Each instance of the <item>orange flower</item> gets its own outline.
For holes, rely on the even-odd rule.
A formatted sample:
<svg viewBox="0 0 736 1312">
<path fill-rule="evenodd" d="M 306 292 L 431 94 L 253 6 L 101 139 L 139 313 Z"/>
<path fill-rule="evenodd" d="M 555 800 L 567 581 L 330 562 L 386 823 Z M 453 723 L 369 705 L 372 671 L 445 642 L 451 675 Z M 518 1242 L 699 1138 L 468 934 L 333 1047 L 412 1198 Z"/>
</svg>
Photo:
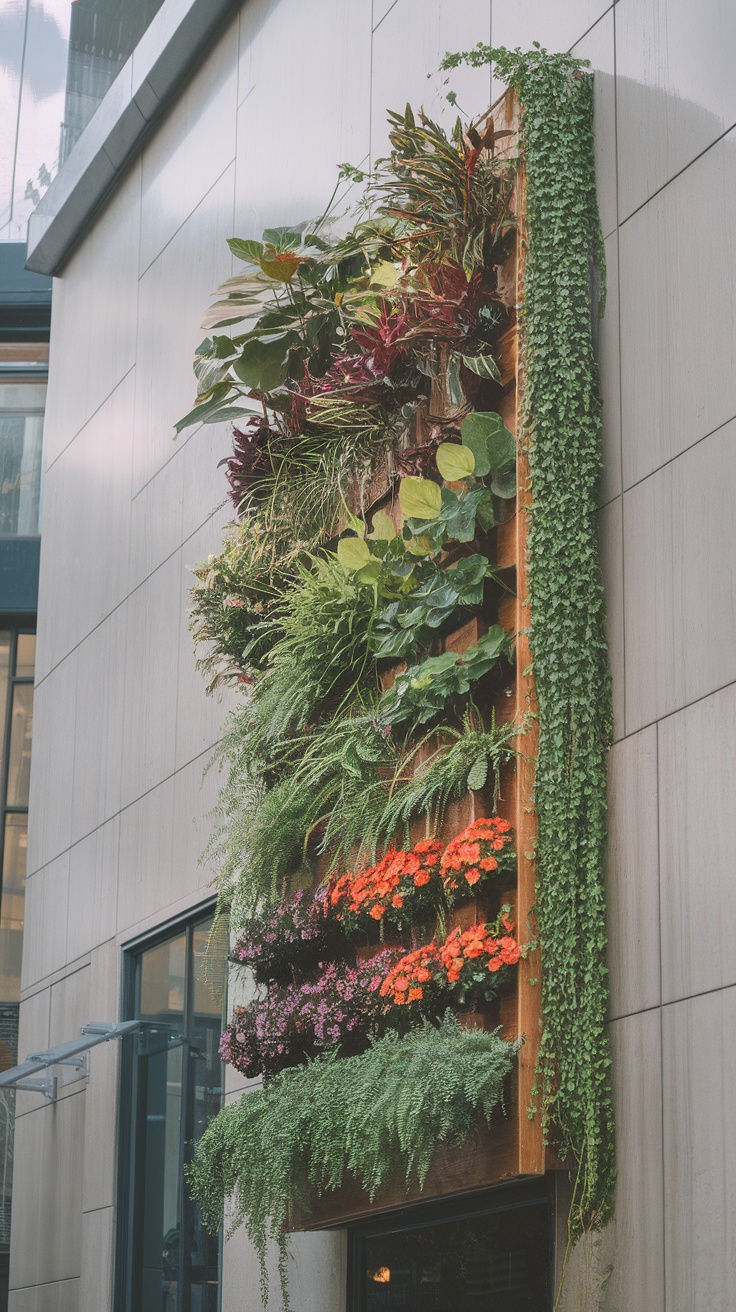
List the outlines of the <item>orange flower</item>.
<svg viewBox="0 0 736 1312">
<path fill-rule="evenodd" d="M 459 888 L 474 887 L 485 875 L 499 868 L 499 862 L 492 853 L 505 851 L 509 848 L 511 827 L 508 822 L 493 818 L 479 818 L 470 824 L 447 845 L 441 859 L 440 866 L 443 882 L 448 893 L 457 892 Z M 458 880 L 455 874 L 461 874 L 462 878 Z"/>
<path fill-rule="evenodd" d="M 488 969 L 490 972 L 494 973 L 500 969 L 503 963 L 498 955 L 493 957 L 491 957 L 488 963 Z"/>
<path fill-rule="evenodd" d="M 377 904 L 370 909 L 369 915 L 375 920 L 378 921 L 383 917 L 386 908 Z"/>
<path fill-rule="evenodd" d="M 421 868 L 414 876 L 414 882 L 415 886 L 420 887 L 429 883 L 431 877 L 429 871 Z"/>
<path fill-rule="evenodd" d="M 403 905 L 403 898 L 400 894 L 395 894 L 392 898 L 392 906 L 396 908 L 401 908 Z"/>
<path fill-rule="evenodd" d="M 409 990 L 407 999 L 409 1003 L 414 1001 L 421 1000 L 423 996 L 423 990 L 420 988 L 413 988 Z"/>
</svg>

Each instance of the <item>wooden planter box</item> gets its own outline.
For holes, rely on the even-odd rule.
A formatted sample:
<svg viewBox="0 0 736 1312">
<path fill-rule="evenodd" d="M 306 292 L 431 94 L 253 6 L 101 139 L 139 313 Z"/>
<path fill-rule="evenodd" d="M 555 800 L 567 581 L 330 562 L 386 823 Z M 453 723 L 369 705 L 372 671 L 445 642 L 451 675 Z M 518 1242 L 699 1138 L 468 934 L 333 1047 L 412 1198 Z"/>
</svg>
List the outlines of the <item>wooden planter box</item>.
<svg viewBox="0 0 736 1312">
<path fill-rule="evenodd" d="M 537 1063 L 541 1018 L 541 962 L 538 948 L 521 960 L 516 973 L 516 987 L 501 995 L 485 1012 L 466 1017 L 466 1023 L 500 1028 L 505 1038 L 525 1038 L 507 1092 L 506 1115 L 499 1111 L 461 1147 L 438 1146 L 423 1190 L 416 1181 L 407 1188 L 402 1173 L 384 1186 L 372 1202 L 354 1179 L 316 1201 L 308 1213 L 292 1216 L 291 1230 L 330 1228 L 422 1202 L 466 1194 L 518 1177 L 539 1175 L 560 1165 L 554 1154 L 545 1149 L 540 1114 L 530 1120 L 528 1114 Z M 517 444 L 517 495 L 515 513 L 496 530 L 498 564 L 516 570 L 516 596 L 503 602 L 498 622 L 516 635 L 515 670 L 502 689 L 495 684 L 487 710 L 493 709 L 497 723 L 513 722 L 524 729 L 514 741 L 519 755 L 503 773 L 498 813 L 513 825 L 517 859 L 516 886 L 505 890 L 501 900 L 513 902 L 517 939 L 523 944 L 534 940 L 535 871 L 532 854 L 537 830 L 533 806 L 534 761 L 537 753 L 536 700 L 527 632 L 529 627 L 525 554 L 529 512 L 528 463 L 523 445 Z M 502 389 L 497 407 L 510 431 L 518 435 L 521 380 L 516 322 L 504 333 L 499 349 Z M 519 305 L 522 295 L 525 203 L 523 171 L 517 183 L 516 208 L 519 224 L 516 250 L 504 265 L 499 278 L 499 294 L 512 311 Z M 490 813 L 492 799 L 481 790 L 449 806 L 441 836 L 448 840 L 478 816 Z M 475 643 L 483 630 L 483 622 L 473 620 L 445 639 L 444 649 L 463 651 Z M 496 128 L 518 128 L 517 105 L 510 92 L 493 108 Z M 471 924 L 487 912 L 482 903 L 459 908 L 452 923 Z M 441 413 L 443 386 L 433 386 L 430 408 L 435 416 Z M 401 666 L 386 671 L 381 684 L 390 687 Z M 515 151 L 516 138 L 509 138 L 503 154 Z M 422 750 L 426 759 L 433 749 L 431 743 Z"/>
<path fill-rule="evenodd" d="M 512 1077 L 507 1090 L 507 1115 L 497 1110 L 488 1126 L 483 1124 L 472 1137 L 459 1146 L 438 1145 L 422 1190 L 415 1180 L 407 1189 L 403 1173 L 397 1172 L 395 1179 L 384 1184 L 372 1201 L 355 1179 L 347 1179 L 340 1188 L 316 1199 L 309 1210 L 292 1216 L 289 1230 L 314 1230 L 340 1227 L 365 1218 L 391 1212 L 415 1203 L 434 1201 L 480 1191 L 491 1185 L 517 1178 L 522 1173 L 519 1148 L 516 1080 Z"/>
</svg>

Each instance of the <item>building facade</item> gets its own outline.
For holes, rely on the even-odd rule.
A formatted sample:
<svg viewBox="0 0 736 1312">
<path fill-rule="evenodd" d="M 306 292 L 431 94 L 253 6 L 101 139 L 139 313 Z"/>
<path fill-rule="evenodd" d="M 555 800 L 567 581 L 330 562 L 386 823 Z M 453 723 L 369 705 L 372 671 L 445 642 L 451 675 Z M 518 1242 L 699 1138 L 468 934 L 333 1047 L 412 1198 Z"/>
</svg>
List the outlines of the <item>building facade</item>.
<svg viewBox="0 0 736 1312">
<path fill-rule="evenodd" d="M 29 268 L 55 274 L 44 451 L 44 511 L 19 1056 L 71 1039 L 90 1021 L 146 1020 L 148 1042 L 100 1044 L 87 1068 L 60 1068 L 57 1100 L 18 1092 L 10 1271 L 10 1312 L 235 1309 L 259 1308 L 257 1261 L 240 1231 L 218 1252 L 199 1230 L 181 1191 L 180 1161 L 222 1094 L 214 1049 L 221 1016 L 196 982 L 213 899 L 213 870 L 199 863 L 219 780 L 204 771 L 229 705 L 205 696 L 186 623 L 191 567 L 219 548 L 229 516 L 219 461 L 230 452 L 227 426 L 201 427 L 172 442 L 172 428 L 193 400 L 191 361 L 210 292 L 235 270 L 225 240 L 320 214 L 345 160 L 360 168 L 386 152 L 386 109 L 421 103 L 444 122 L 452 114 L 437 67 L 444 53 L 483 42 L 573 50 L 595 68 L 599 200 L 607 260 L 608 298 L 599 344 L 604 411 L 605 467 L 599 510 L 615 700 L 615 740 L 611 755 L 609 886 L 611 1001 L 619 1165 L 617 1217 L 609 1232 L 572 1262 L 565 1295 L 570 1308 L 640 1312 L 728 1312 L 736 1276 L 731 1172 L 736 952 L 728 908 L 736 746 L 736 603 L 733 580 L 736 258 L 730 227 L 736 178 L 735 19 L 713 0 L 697 11 L 681 0 L 243 0 L 166 0 L 37 209 L 29 230 Z M 289 1273 L 298 1312 L 344 1312 L 354 1250 L 342 1231 L 295 1236 Z M 465 70 L 452 79 L 462 109 L 479 115 L 499 92 L 487 70 Z M 238 1097 L 244 1084 L 229 1071 L 224 1097 Z"/>
</svg>

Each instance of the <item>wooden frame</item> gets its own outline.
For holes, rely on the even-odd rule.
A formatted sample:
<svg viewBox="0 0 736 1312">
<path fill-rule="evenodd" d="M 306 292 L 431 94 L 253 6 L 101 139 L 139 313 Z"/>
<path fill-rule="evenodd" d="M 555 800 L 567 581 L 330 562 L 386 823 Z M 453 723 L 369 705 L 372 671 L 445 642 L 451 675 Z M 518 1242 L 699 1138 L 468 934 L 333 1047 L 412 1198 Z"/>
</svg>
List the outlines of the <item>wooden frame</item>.
<svg viewBox="0 0 736 1312">
<path fill-rule="evenodd" d="M 308 1215 L 293 1216 L 291 1229 L 319 1229 L 339 1226 L 391 1212 L 410 1204 L 470 1194 L 511 1179 L 544 1175 L 547 1163 L 540 1110 L 531 1119 L 528 1112 L 533 1097 L 541 1024 L 541 962 L 538 944 L 519 963 L 515 992 L 499 998 L 488 1023 L 501 1026 L 504 1037 L 523 1040 L 507 1094 L 506 1114 L 498 1110 L 489 1126 L 483 1125 L 461 1148 L 439 1145 L 423 1188 L 407 1188 L 401 1171 L 371 1201 L 355 1180 L 347 1179 L 341 1188 L 316 1199 Z M 523 372 L 517 319 L 501 340 L 500 364 L 503 389 L 499 410 L 509 430 L 517 437 L 517 496 L 515 514 L 497 530 L 498 564 L 516 569 L 516 596 L 501 606 L 500 623 L 516 635 L 514 683 L 494 690 L 490 699 L 497 722 L 514 721 L 520 731 L 515 741 L 518 753 L 514 763 L 503 772 L 498 812 L 514 826 L 517 855 L 517 883 L 507 894 L 514 903 L 518 939 L 522 944 L 536 942 L 534 845 L 537 824 L 533 806 L 534 763 L 537 750 L 536 698 L 528 633 L 530 620 L 527 596 L 526 549 L 530 500 L 528 459 L 520 439 Z M 503 272 L 503 289 L 507 305 L 518 313 L 522 295 L 525 241 L 525 178 L 520 165 L 516 188 L 517 242 Z M 448 808 L 442 836 L 449 839 L 478 815 L 488 814 L 489 799 L 477 792 Z M 511 155 L 518 149 L 518 105 L 510 91 L 492 108 L 496 129 L 512 129 L 503 153 Z M 446 640 L 444 647 L 462 651 L 478 639 L 472 624 Z M 442 414 L 442 387 L 435 388 L 429 405 L 434 414 Z M 477 919 L 477 907 L 466 914 Z M 385 483 L 375 493 L 384 493 Z"/>
</svg>

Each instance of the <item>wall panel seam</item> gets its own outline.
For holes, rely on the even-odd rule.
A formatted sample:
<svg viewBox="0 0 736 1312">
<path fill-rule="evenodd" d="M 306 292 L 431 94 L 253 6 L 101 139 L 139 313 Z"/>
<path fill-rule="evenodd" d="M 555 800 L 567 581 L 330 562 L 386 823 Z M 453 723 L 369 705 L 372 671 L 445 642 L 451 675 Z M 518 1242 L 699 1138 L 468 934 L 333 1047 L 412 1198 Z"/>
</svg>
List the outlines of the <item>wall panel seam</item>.
<svg viewBox="0 0 736 1312">
<path fill-rule="evenodd" d="M 636 480 L 623 488 L 623 495 L 627 494 L 677 461 L 694 450 L 699 445 L 722 430 L 736 420 L 736 413 L 724 420 L 715 427 L 666 460 L 660 465 L 641 478 Z"/>
<path fill-rule="evenodd" d="M 721 133 L 702 150 L 658 188 L 643 202 L 623 218 L 619 217 L 619 228 L 621 228 L 644 209 L 674 182 L 705 156 L 727 136 L 736 129 L 736 122 L 726 127 Z"/>
<path fill-rule="evenodd" d="M 75 441 L 84 431 L 103 407 L 112 397 L 118 389 L 127 379 L 129 375 L 136 367 L 136 361 L 134 361 L 120 378 L 114 384 L 111 389 L 84 421 L 80 427 L 57 453 L 49 464 L 44 467 L 44 478 L 52 470 L 61 457 L 68 451 Z"/>
<path fill-rule="evenodd" d="M 139 271 L 138 278 L 138 284 L 156 263 L 181 231 L 197 212 L 200 207 L 209 196 L 213 189 L 220 183 L 227 172 L 237 162 L 234 154 L 211 185 L 201 196 L 197 202 L 181 222 L 166 242 L 144 268 Z"/>
</svg>

